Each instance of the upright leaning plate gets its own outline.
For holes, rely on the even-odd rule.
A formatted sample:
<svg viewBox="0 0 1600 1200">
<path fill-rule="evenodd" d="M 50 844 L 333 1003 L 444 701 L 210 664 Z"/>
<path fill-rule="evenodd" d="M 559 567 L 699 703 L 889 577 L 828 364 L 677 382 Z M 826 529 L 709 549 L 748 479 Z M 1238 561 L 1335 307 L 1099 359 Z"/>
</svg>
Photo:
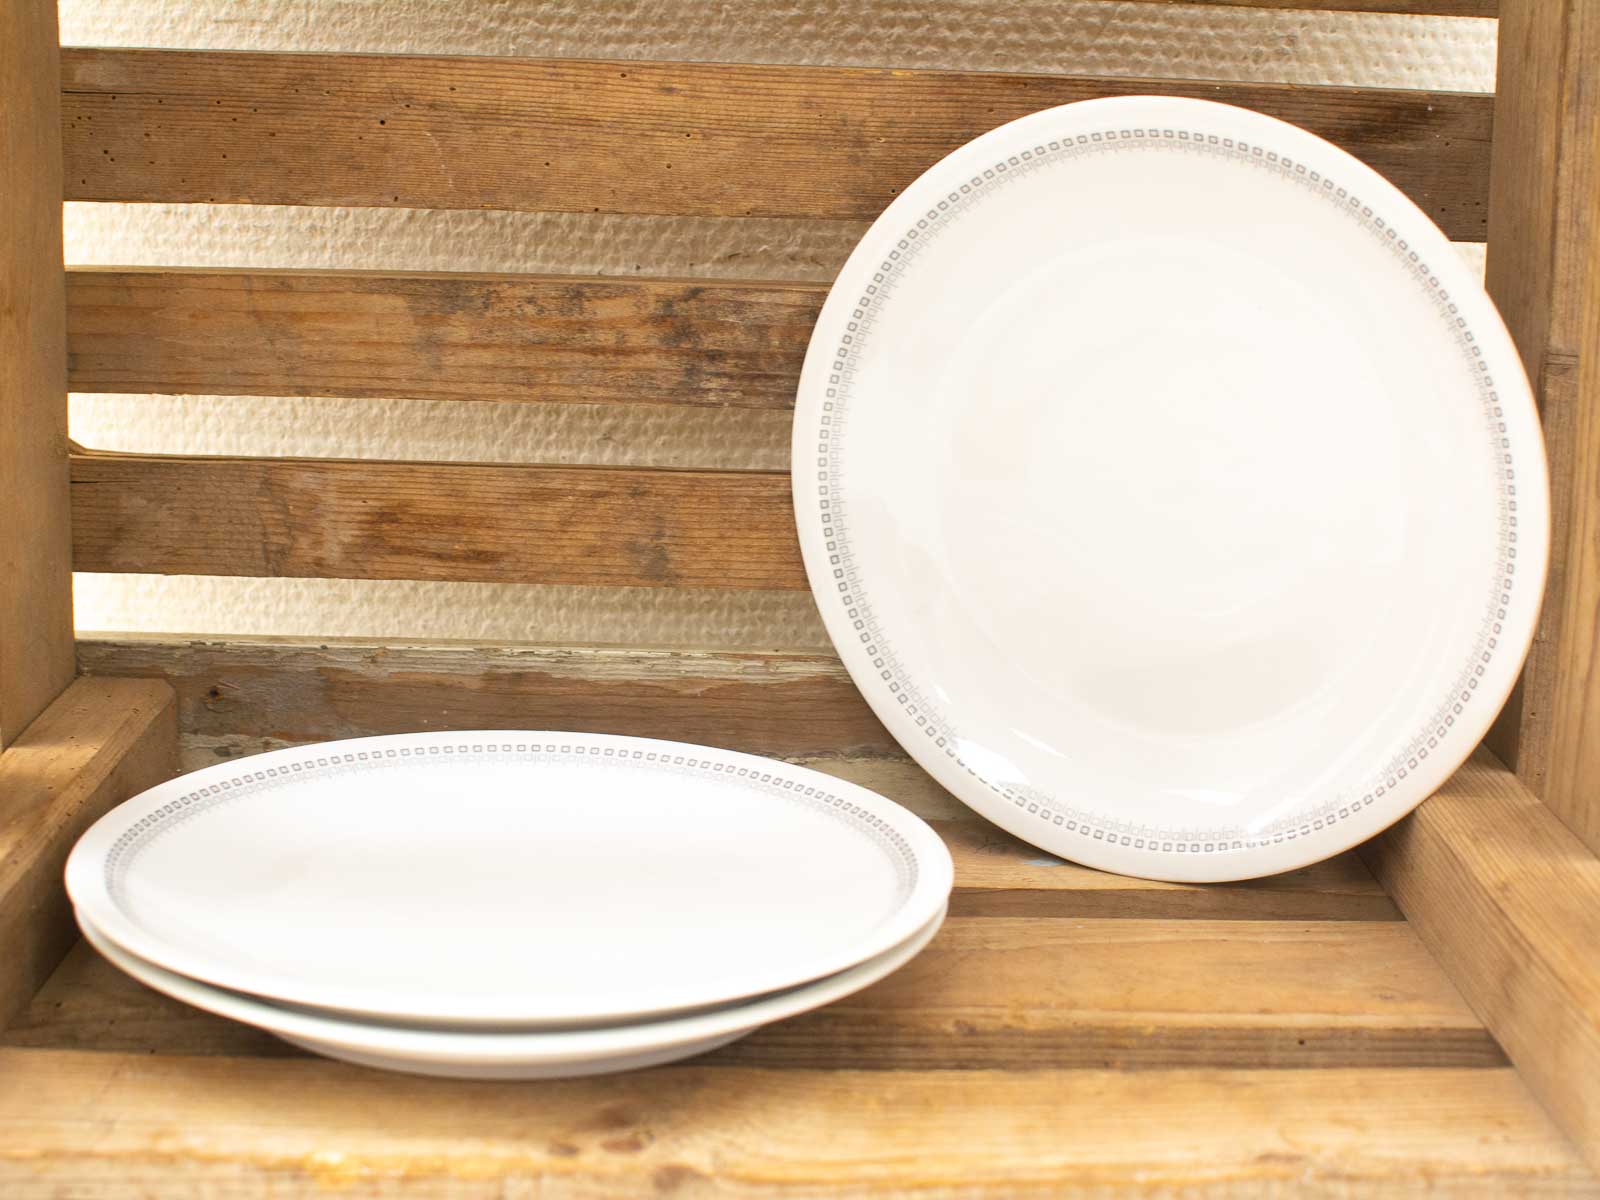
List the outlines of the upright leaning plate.
<svg viewBox="0 0 1600 1200">
<path fill-rule="evenodd" d="M 939 837 L 914 815 L 867 790 L 790 764 L 686 744 L 597 735 L 495 731 L 378 737 L 279 751 L 183 776 L 121 805 L 92 827 L 69 856 L 66 883 L 76 905 L 102 934 L 147 962 L 207 983 L 308 1006 L 435 1025 L 489 1023 L 505 1027 L 614 1022 L 727 1003 L 841 972 L 902 943 L 939 913 L 951 888 L 951 861 Z"/>
<path fill-rule="evenodd" d="M 927 171 L 874 224 L 840 274 L 814 332 L 800 386 L 793 447 L 795 504 L 807 571 L 834 643 L 877 714 L 914 756 L 963 801 L 1017 835 L 1080 863 L 1162 879 L 1219 880 L 1283 871 L 1339 852 L 1394 822 L 1434 789 L 1474 747 L 1512 685 L 1532 635 L 1547 557 L 1548 491 L 1540 432 L 1525 375 L 1497 313 L 1445 237 L 1398 190 L 1346 153 L 1299 129 L 1253 112 L 1201 101 L 1140 97 L 1086 102 L 1035 114 L 986 134 Z"/>
</svg>

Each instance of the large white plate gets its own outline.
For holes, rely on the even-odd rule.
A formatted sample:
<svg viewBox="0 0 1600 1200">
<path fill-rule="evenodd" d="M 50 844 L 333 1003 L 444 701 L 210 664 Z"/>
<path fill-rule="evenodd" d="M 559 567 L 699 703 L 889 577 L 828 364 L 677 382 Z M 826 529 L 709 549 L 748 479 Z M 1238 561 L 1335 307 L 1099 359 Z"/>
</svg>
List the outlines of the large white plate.
<svg viewBox="0 0 1600 1200">
<path fill-rule="evenodd" d="M 201 1009 L 265 1029 L 305 1049 L 364 1065 L 422 1074 L 458 1077 L 514 1079 L 559 1078 L 614 1072 L 674 1061 L 716 1048 L 765 1025 L 837 1001 L 880 980 L 908 962 L 930 942 L 942 924 L 946 912 L 942 905 L 930 922 L 891 950 L 845 971 L 776 994 L 698 1014 L 598 1029 L 528 1031 L 434 1030 L 349 1020 L 314 1011 L 289 1008 L 178 975 L 138 958 L 105 937 L 83 913 L 77 914 L 86 938 L 111 963 L 145 985 Z"/>
<path fill-rule="evenodd" d="M 1513 683 L 1532 634 L 1547 559 L 1548 487 L 1538 422 L 1524 373 L 1497 312 L 1446 239 L 1401 192 L 1346 153 L 1295 127 L 1249 111 L 1201 101 L 1139 97 L 1085 102 L 1035 114 L 982 136 L 927 171 L 873 225 L 841 272 L 818 321 L 800 383 L 793 447 L 795 509 L 809 577 L 833 641 L 873 708 L 903 745 L 960 799 L 1023 839 L 1084 864 L 1160 879 L 1219 880 L 1284 871 L 1346 849 L 1398 819 L 1438 785 L 1475 746 Z"/>
<path fill-rule="evenodd" d="M 596 735 L 494 731 L 377 737 L 279 751 L 181 776 L 120 806 L 94 825 L 69 856 L 66 885 L 77 907 L 105 936 L 154 965 L 220 986 L 305 1005 L 398 1020 L 526 1025 L 606 1022 L 718 1004 L 796 985 L 854 966 L 904 941 L 943 907 L 951 887 L 951 859 L 937 835 L 908 811 L 864 789 L 799 767 L 732 752 L 669 742 Z"/>
</svg>

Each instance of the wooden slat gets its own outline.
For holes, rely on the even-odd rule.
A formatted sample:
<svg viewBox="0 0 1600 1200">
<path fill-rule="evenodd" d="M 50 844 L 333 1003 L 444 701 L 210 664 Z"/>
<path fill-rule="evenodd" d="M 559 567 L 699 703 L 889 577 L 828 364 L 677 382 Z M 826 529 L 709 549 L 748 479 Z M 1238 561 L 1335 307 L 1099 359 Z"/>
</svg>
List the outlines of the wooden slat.
<svg viewBox="0 0 1600 1200">
<path fill-rule="evenodd" d="M 1335 11 L 1491 18 L 1496 16 L 1500 0 L 1157 0 L 1161 2 L 1194 5 L 1296 10 L 1301 11 Z"/>
<path fill-rule="evenodd" d="M 294 271 L 80 270 L 68 274 L 68 376 L 75 391 L 422 398 L 426 399 L 668 404 L 771 409 L 790 409 L 812 326 L 827 289 L 816 284 Z"/>
<path fill-rule="evenodd" d="M 5 584 L 0 589 L 0 747 L 12 741 L 66 686 L 74 674 L 66 449 L 66 391 L 62 249 L 59 75 L 56 6 L 53 0 L 10 0 L 0 7 L 0 511 L 6 515 L 0 545 Z"/>
<path fill-rule="evenodd" d="M 1600 860 L 1486 751 L 1482 752 L 1409 818 L 1366 847 L 1364 856 L 1534 1090 L 1592 1164 L 1600 1165 Z"/>
<path fill-rule="evenodd" d="M 880 1069 L 1267 1067 L 1416 1066 L 1501 1067 L 1505 1058 L 1405 923 L 1163 920 L 1068 920 L 952 918 L 919 958 L 875 987 L 823 1009 L 767 1028 L 705 1060 L 723 1064 Z M 83 948 L 65 965 L 3 1040 L 5 1045 L 160 1053 L 256 1054 L 270 1043 L 258 1032 L 150 993 Z"/>
<path fill-rule="evenodd" d="M 396 206 L 864 219 L 875 217 L 900 190 L 945 153 L 1005 121 L 1057 104 L 1099 96 L 1156 92 L 1233 102 L 1285 118 L 1341 144 L 1395 180 L 1456 240 L 1483 239 L 1491 108 L 1489 97 L 1455 93 L 875 69 L 510 59 L 77 49 L 63 53 L 66 183 L 68 199 Z"/>
<path fill-rule="evenodd" d="M 83 571 L 650 586 L 802 589 L 807 585 L 794 528 L 787 473 L 158 456 L 76 454 L 72 456 L 73 568 Z"/>
<path fill-rule="evenodd" d="M 459 1083 L 404 1078 L 322 1062 L 0 1050 L 0 1183 L 10 1200 L 80 1195 L 109 1200 L 157 1195 L 297 1196 L 319 1191 L 455 1200 L 648 1194 L 723 1197 L 996 1196 L 1096 1200 L 1115 1195 L 1152 1198 L 1390 1197 L 1424 1187 L 1437 1197 L 1596 1196 L 1596 1184 L 1509 1070 L 862 1072 L 683 1067 L 539 1085 Z"/>
<path fill-rule="evenodd" d="M 1105 873 L 1057 859 L 978 819 L 936 820 L 934 825 L 951 849 L 957 875 L 950 910 L 953 916 L 1216 920 L 1379 921 L 1398 919 L 1394 904 L 1354 853 L 1347 854 L 1305 868 L 1256 880 L 1214 885 L 1173 884 Z M 876 790 L 903 804 L 907 802 L 896 788 L 880 784 Z M 828 771 L 828 762 L 811 764 Z"/>
<path fill-rule="evenodd" d="M 1600 849 L 1600 689 L 1600 458 L 1593 449 L 1600 443 L 1600 134 L 1600 85 L 1593 65 L 1600 59 L 1600 10 L 1592 3 L 1554 4 L 1539 0 L 1505 0 L 1499 46 L 1499 72 L 1487 280 L 1522 354 L 1539 397 L 1550 461 L 1553 523 L 1549 586 L 1539 629 L 1520 689 L 1489 742 L 1596 853 Z"/>
<path fill-rule="evenodd" d="M 281 744 L 431 729 L 547 729 L 615 733 L 700 742 L 748 752 L 780 756 L 893 754 L 898 747 L 868 708 L 837 659 L 825 654 L 696 652 L 635 649 L 437 645 L 339 640 L 314 643 L 277 638 L 189 641 L 139 638 L 85 640 L 81 649 L 84 670 L 92 674 L 163 678 L 179 697 L 180 726 L 187 735 L 242 739 L 246 749 L 263 737 Z"/>
<path fill-rule="evenodd" d="M 76 939 L 76 931 L 61 880 L 65 859 L 76 838 L 110 806 L 170 776 L 174 767 L 176 734 L 175 707 L 171 689 L 161 681 L 78 679 L 15 742 L 0 753 L 0 965 L 0 1028 L 22 1008 Z"/>
</svg>

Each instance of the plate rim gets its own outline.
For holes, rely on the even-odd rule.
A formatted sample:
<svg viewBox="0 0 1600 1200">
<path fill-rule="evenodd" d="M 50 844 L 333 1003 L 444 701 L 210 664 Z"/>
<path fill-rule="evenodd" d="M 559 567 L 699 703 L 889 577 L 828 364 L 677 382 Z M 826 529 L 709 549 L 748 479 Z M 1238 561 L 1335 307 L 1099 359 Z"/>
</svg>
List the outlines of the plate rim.
<svg viewBox="0 0 1600 1200">
<path fill-rule="evenodd" d="M 74 914 L 89 945 L 112 965 L 147 986 L 193 1007 L 281 1036 L 287 1034 L 373 1052 L 406 1054 L 420 1061 L 513 1065 L 529 1063 L 572 1064 L 744 1033 L 831 1004 L 886 978 L 916 958 L 940 932 L 950 912 L 947 901 L 909 935 L 883 952 L 846 969 L 778 992 L 697 1013 L 593 1028 L 545 1029 L 430 1028 L 365 1021 L 331 1012 L 290 1008 L 253 994 L 235 991 L 172 971 L 144 959 L 116 941 L 78 909 Z"/>
<path fill-rule="evenodd" d="M 1525 370 L 1497 308 L 1441 231 L 1408 196 L 1359 159 L 1308 130 L 1248 108 L 1186 97 L 1139 95 L 1091 99 L 1045 109 L 999 126 L 950 153 L 902 190 L 862 237 L 831 285 L 810 339 L 797 393 L 791 448 L 791 490 L 807 579 L 833 645 L 868 704 L 901 746 L 940 783 L 971 809 L 1029 843 L 1096 869 L 1173 882 L 1217 882 L 1258 877 L 1319 862 L 1351 848 L 1393 824 L 1439 787 L 1475 750 L 1516 683 L 1536 631 L 1549 560 L 1548 466 L 1539 418 Z M 1042 151 L 1058 127 L 1099 114 L 1157 137 L 1163 120 L 1210 123 L 1211 132 L 1227 133 L 1230 122 L 1288 142 L 1312 163 L 1336 161 L 1340 174 L 1426 255 L 1435 283 L 1443 279 L 1490 359 L 1516 433 L 1522 522 L 1514 626 L 1501 637 L 1504 648 L 1455 739 L 1388 790 L 1384 803 L 1367 802 L 1337 821 L 1320 822 L 1263 847 L 1200 854 L 1118 845 L 1111 838 L 1063 837 L 1008 802 L 974 771 L 929 743 L 924 724 L 912 721 L 884 682 L 839 602 L 818 488 L 824 400 L 862 298 L 878 273 L 926 226 L 968 177 L 974 188 L 1001 171 L 1025 172 L 1032 142 Z"/>
<path fill-rule="evenodd" d="M 625 735 L 523 730 L 453 730 L 378 735 L 293 746 L 213 765 L 167 780 L 123 802 L 98 819 L 73 846 L 64 869 L 65 886 L 75 908 L 88 914 L 102 934 L 155 966 L 230 990 L 364 1017 L 532 1028 L 630 1020 L 721 1005 L 796 986 L 839 972 L 901 943 L 947 900 L 953 886 L 953 863 L 943 839 L 913 811 L 861 785 L 781 760 L 698 744 Z M 658 764 L 649 756 L 637 761 L 641 767 L 724 764 L 732 771 L 762 772 L 773 796 L 810 787 L 817 802 L 856 807 L 860 815 L 840 816 L 840 824 L 865 837 L 869 824 L 887 841 L 897 838 L 916 866 L 916 876 L 896 907 L 864 936 L 825 955 L 783 970 L 729 975 L 718 980 L 706 996 L 678 997 L 666 1003 L 626 1001 L 620 995 L 570 996 L 554 1009 L 538 995 L 427 993 L 425 998 L 318 985 L 317 980 L 215 962 L 142 926 L 120 907 L 107 883 L 108 856 L 123 837 L 144 827 L 160 812 L 204 791 L 214 797 L 249 775 L 255 783 L 302 760 L 344 755 L 357 767 L 373 753 L 419 746 L 485 743 L 488 748 L 530 746 L 533 753 L 545 742 L 564 747 L 591 747 L 599 763 L 612 750 L 675 760 Z M 760 798 L 759 778 L 746 786 Z"/>
</svg>

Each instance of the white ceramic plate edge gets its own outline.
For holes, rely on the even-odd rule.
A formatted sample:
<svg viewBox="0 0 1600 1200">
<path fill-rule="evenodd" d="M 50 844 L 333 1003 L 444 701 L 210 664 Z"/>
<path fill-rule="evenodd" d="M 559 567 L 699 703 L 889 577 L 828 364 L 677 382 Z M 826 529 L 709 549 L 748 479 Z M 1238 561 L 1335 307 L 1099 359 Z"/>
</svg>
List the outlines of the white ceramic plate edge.
<svg viewBox="0 0 1600 1200">
<path fill-rule="evenodd" d="M 148 963 L 231 990 L 370 1018 L 425 1021 L 431 1024 L 552 1026 L 627 1020 L 692 1011 L 798 985 L 833 974 L 886 952 L 919 930 L 946 903 L 953 883 L 953 865 L 943 839 L 910 810 L 859 785 L 779 760 L 687 743 L 612 735 L 541 731 L 494 730 L 415 733 L 342 740 L 280 750 L 202 769 L 161 784 L 117 806 L 94 823 L 73 848 L 65 868 L 66 888 L 76 908 L 89 915 L 101 933 Z M 178 797 L 241 772 L 249 763 L 260 769 L 354 745 L 370 753 L 394 744 L 481 738 L 496 743 L 542 737 L 592 745 L 641 747 L 707 756 L 793 778 L 859 805 L 908 842 L 915 856 L 919 877 L 899 908 L 856 944 L 842 947 L 819 961 L 799 964 L 782 978 L 731 977 L 717 985 L 718 994 L 683 1002 L 618 1008 L 576 999 L 562 1012 L 540 1012 L 538 997 L 498 997 L 480 1002 L 458 998 L 430 1012 L 419 1006 L 371 1007 L 371 997 L 354 997 L 295 978 L 229 968 L 220 971 L 202 956 L 150 934 L 126 915 L 107 889 L 104 866 L 106 856 L 123 832 Z"/>
<path fill-rule="evenodd" d="M 81 911 L 76 914 L 86 940 L 113 965 L 147 986 L 201 1010 L 260 1028 L 318 1052 L 378 1066 L 437 1074 L 542 1068 L 538 1077 L 594 1073 L 646 1065 L 687 1056 L 725 1043 L 765 1025 L 833 1003 L 887 977 L 921 952 L 942 927 L 948 906 L 942 906 L 935 916 L 908 939 L 881 955 L 836 974 L 776 994 L 693 1015 L 596 1029 L 534 1031 L 432 1030 L 370 1023 L 283 1007 L 256 997 L 220 988 L 167 971 L 118 946 Z"/>
<path fill-rule="evenodd" d="M 1108 840 L 1078 839 L 1069 847 L 1040 840 L 1041 829 L 962 766 L 928 746 L 923 730 L 907 715 L 857 645 L 857 635 L 834 595 L 833 567 L 816 512 L 815 470 L 793 470 L 792 491 L 803 561 L 830 639 L 870 707 L 906 751 L 945 788 L 976 812 L 1025 841 L 1095 869 L 1171 882 L 1218 882 L 1259 877 L 1296 869 L 1350 850 L 1399 820 L 1441 786 L 1474 751 L 1514 687 L 1535 634 L 1549 558 L 1548 468 L 1539 420 L 1521 360 L 1499 313 L 1442 232 L 1413 201 L 1372 167 L 1310 131 L 1255 111 L 1212 101 L 1160 96 L 1126 96 L 1088 100 L 1041 111 L 997 127 L 949 154 L 905 188 L 869 228 L 835 279 L 815 325 L 798 386 L 790 456 L 795 463 L 815 463 L 815 437 L 834 348 L 852 318 L 855 301 L 900 233 L 945 194 L 936 181 L 987 167 L 1001 148 L 1049 138 L 1050 125 L 1065 111 L 1120 110 L 1129 117 L 1182 110 L 1229 114 L 1225 119 L 1258 124 L 1316 156 L 1333 154 L 1344 173 L 1439 248 L 1428 259 L 1456 297 L 1469 297 L 1474 330 L 1486 352 L 1513 370 L 1527 401 L 1506 406 L 1516 443 L 1537 486 L 1522 487 L 1522 572 L 1507 627 L 1521 634 L 1515 653 L 1498 654 L 1482 682 L 1476 706 L 1456 730 L 1456 741 L 1409 773 L 1404 792 L 1391 791 L 1389 803 L 1367 808 L 1336 824 L 1256 851 L 1222 851 L 1206 856 L 1124 848 Z"/>
</svg>

